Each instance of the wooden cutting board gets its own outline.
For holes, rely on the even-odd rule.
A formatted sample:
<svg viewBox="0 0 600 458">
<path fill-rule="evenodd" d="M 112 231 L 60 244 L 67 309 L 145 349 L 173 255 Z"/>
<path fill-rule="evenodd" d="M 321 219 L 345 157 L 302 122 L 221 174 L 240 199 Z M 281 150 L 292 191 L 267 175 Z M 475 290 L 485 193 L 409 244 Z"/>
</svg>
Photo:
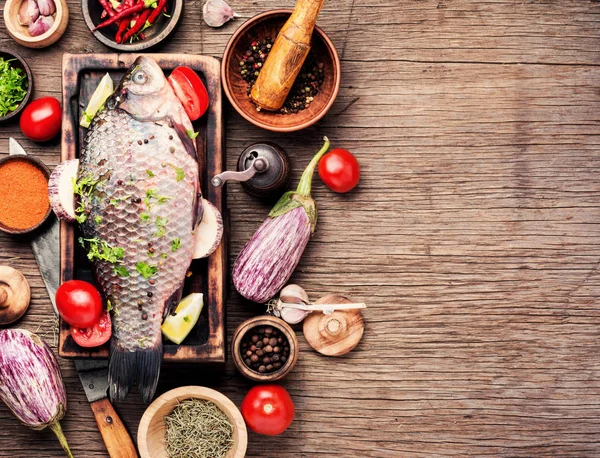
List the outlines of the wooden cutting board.
<svg viewBox="0 0 600 458">
<path fill-rule="evenodd" d="M 225 319 L 227 259 L 227 229 L 221 245 L 209 258 L 194 261 L 190 267 L 191 275 L 185 281 L 184 296 L 192 292 L 203 292 L 205 302 L 202 314 L 194 329 L 181 345 L 176 345 L 164 340 L 164 359 L 169 361 L 192 362 L 225 362 Z M 167 76 L 176 66 L 185 65 L 191 67 L 201 76 L 209 93 L 210 105 L 206 114 L 193 125 L 199 134 L 197 138 L 198 161 L 200 166 L 203 195 L 222 212 L 226 230 L 227 222 L 223 188 L 211 186 L 210 178 L 223 171 L 225 165 L 221 82 L 219 61 L 213 57 L 183 54 L 144 54 L 155 59 Z M 87 130 L 79 127 L 79 119 L 99 81 L 108 71 L 116 85 L 139 54 L 67 54 L 63 56 L 62 90 L 63 100 L 63 114 L 61 152 L 61 161 L 77 158 Z M 75 224 L 63 222 L 60 228 L 61 250 L 61 283 L 71 279 L 79 279 L 94 282 L 90 266 L 81 247 L 76 242 L 78 231 Z M 107 358 L 109 345 L 92 349 L 85 349 L 77 345 L 70 336 L 68 324 L 60 322 L 59 355 L 66 358 Z"/>
</svg>

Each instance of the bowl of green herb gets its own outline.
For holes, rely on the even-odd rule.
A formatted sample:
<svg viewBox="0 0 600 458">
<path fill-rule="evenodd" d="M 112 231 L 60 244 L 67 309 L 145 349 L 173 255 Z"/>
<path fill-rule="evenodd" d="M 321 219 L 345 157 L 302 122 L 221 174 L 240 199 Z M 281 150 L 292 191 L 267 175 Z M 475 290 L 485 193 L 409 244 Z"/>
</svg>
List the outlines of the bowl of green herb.
<svg viewBox="0 0 600 458">
<path fill-rule="evenodd" d="M 17 117 L 27 104 L 32 94 L 33 84 L 33 79 L 31 71 L 29 67 L 23 59 L 17 54 L 4 50 L 0 50 L 0 123 L 4 122 Z"/>
<path fill-rule="evenodd" d="M 240 411 L 230 399 L 216 390 L 199 386 L 184 386 L 167 392 L 156 399 L 147 409 L 143 415 L 138 428 L 137 442 L 141 458 L 199 458 L 203 457 L 220 458 L 243 458 L 246 452 L 248 439 L 246 426 Z"/>
</svg>

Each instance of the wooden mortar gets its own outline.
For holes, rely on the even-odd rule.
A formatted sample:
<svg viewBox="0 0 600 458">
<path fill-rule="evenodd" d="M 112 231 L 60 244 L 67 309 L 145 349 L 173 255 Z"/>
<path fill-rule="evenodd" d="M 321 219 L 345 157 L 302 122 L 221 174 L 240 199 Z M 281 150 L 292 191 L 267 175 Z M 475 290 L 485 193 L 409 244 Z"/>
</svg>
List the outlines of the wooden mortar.
<svg viewBox="0 0 600 458">
<path fill-rule="evenodd" d="M 259 108 L 271 111 L 277 111 L 282 107 L 302 67 L 309 52 L 312 35 L 317 18 L 325 0 L 298 0 L 291 16 L 281 29 L 251 91 L 251 98 Z"/>
<path fill-rule="evenodd" d="M 30 299 L 30 287 L 25 277 L 18 271 L 12 267 L 4 266 L 0 266 L 0 326 L 5 326 L 15 322 L 22 317 L 29 307 Z"/>
</svg>

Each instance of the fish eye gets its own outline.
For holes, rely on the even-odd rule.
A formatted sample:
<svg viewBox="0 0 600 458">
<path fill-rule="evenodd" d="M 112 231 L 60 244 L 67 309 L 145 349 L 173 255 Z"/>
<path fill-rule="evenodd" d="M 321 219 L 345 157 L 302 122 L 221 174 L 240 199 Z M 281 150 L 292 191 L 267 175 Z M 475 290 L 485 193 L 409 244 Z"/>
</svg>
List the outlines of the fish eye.
<svg viewBox="0 0 600 458">
<path fill-rule="evenodd" d="M 133 76 L 133 81 L 137 84 L 145 84 L 148 80 L 148 75 L 142 70 L 138 70 Z"/>
</svg>

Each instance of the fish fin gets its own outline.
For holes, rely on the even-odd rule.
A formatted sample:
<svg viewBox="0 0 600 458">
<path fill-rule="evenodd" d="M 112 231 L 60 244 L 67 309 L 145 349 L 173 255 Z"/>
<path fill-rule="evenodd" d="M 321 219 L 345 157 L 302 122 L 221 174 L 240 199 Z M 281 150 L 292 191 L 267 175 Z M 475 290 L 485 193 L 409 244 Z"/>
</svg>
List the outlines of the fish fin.
<svg viewBox="0 0 600 458">
<path fill-rule="evenodd" d="M 199 180 L 197 181 L 196 188 L 196 192 L 194 197 L 193 206 L 193 212 L 192 216 L 193 218 L 192 227 L 192 231 L 196 230 L 202 221 L 204 209 L 201 190 Z"/>
<path fill-rule="evenodd" d="M 154 396 L 157 386 L 160 372 L 162 357 L 162 342 L 160 342 L 154 347 L 146 349 L 138 349 L 131 351 L 121 348 L 113 342 L 111 348 L 109 367 L 109 388 L 111 401 L 116 401 L 125 399 L 132 385 L 137 381 L 140 392 L 144 403 L 148 404 Z"/>
<path fill-rule="evenodd" d="M 182 283 L 179 288 L 167 299 L 165 303 L 163 315 L 163 320 L 175 309 L 181 300 L 183 292 L 184 283 Z"/>
<path fill-rule="evenodd" d="M 183 144 L 186 151 L 196 162 L 197 160 L 197 153 L 195 144 L 195 140 L 190 137 L 190 134 L 193 134 L 193 129 L 188 129 L 181 120 L 174 117 L 170 115 L 169 120 L 177 134 L 179 138 Z"/>
</svg>

